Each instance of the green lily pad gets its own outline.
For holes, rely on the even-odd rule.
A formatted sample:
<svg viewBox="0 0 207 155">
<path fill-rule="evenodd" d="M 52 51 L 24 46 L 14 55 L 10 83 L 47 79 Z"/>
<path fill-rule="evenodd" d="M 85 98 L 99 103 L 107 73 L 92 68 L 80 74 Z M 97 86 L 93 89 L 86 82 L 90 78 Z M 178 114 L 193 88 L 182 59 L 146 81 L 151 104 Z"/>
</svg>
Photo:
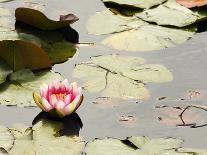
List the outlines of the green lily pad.
<svg viewBox="0 0 207 155">
<path fill-rule="evenodd" d="M 52 30 L 59 29 L 64 27 L 68 27 L 71 24 L 77 21 L 78 19 L 75 15 L 71 14 L 64 15 L 60 15 L 60 19 L 56 20 L 49 19 L 46 15 L 38 10 L 32 9 L 33 8 L 28 8 L 20 7 L 22 8 L 17 8 L 15 12 L 15 16 L 17 21 L 20 21 L 27 24 L 35 27 L 42 30 Z"/>
<path fill-rule="evenodd" d="M 2 57 L 10 66 L 15 71 L 20 69 L 27 68 L 36 70 L 39 69 L 50 68 L 52 65 L 50 59 L 46 53 L 45 54 L 44 50 L 37 46 L 36 44 L 39 44 L 39 39 L 31 35 L 25 34 L 23 33 L 19 34 L 14 31 L 12 31 L 9 29 L 4 28 L 0 28 L 0 35 L 1 33 L 0 40 L 0 57 Z"/>
<path fill-rule="evenodd" d="M 29 128 L 25 129 L 25 126 L 21 127 L 8 129 L 5 127 L 0 126 L 0 148 L 5 150 L 7 151 L 9 155 L 33 155 L 37 154 L 42 155 L 65 155 L 63 154 L 72 155 L 80 155 L 83 149 L 85 144 L 84 143 L 81 139 L 80 137 L 63 135 L 63 136 L 58 135 L 58 132 L 62 129 L 63 125 L 61 122 L 53 121 L 44 119 L 40 119 L 32 128 Z M 12 130 L 9 133 L 8 130 Z"/>
<path fill-rule="evenodd" d="M 99 139 L 95 139 L 95 140 L 90 142 L 86 145 L 85 152 L 89 155 L 94 155 L 98 154 L 103 155 L 113 155 L 115 154 L 124 155 L 128 154 L 133 155 L 185 155 L 193 155 L 191 154 L 204 155 L 206 152 L 206 150 L 193 149 L 189 149 L 181 148 L 182 140 L 178 139 L 170 138 L 166 138 L 150 139 L 146 137 L 131 137 L 131 138 L 124 140 L 120 140 L 112 138 Z M 129 145 L 131 141 L 133 145 Z"/>
<path fill-rule="evenodd" d="M 116 155 L 114 154 L 121 155 L 127 155 L 127 154 L 131 155 L 135 155 L 135 149 L 132 148 L 126 145 L 121 141 L 117 139 L 107 138 L 105 139 L 96 139 L 93 141 L 89 142 L 86 146 L 85 150 L 86 154 L 91 155 Z"/>
<path fill-rule="evenodd" d="M 0 56 L 2 56 L 10 65 L 14 70 L 22 69 L 23 68 L 38 69 L 51 67 L 52 64 L 59 63 L 66 61 L 69 58 L 73 57 L 76 52 L 76 46 L 73 44 L 64 40 L 63 36 L 59 33 L 54 31 L 55 32 L 31 31 L 33 32 L 27 31 L 21 31 L 17 32 L 6 28 L 1 28 L 0 30 L 0 34 L 2 34 L 0 37 L 1 42 L 0 43 Z M 12 55 L 8 55 L 10 54 L 4 52 L 4 51 L 9 48 Z M 23 57 L 19 57 L 19 55 L 23 54 L 27 53 Z M 10 59 L 13 58 L 13 53 L 16 60 Z M 28 58 L 23 60 L 20 58 L 26 58 L 24 57 Z M 18 51 L 21 50 L 21 52 Z"/>
<path fill-rule="evenodd" d="M 0 27 L 9 27 L 10 23 L 11 25 L 11 19 L 10 21 L 11 14 L 9 10 L 5 8 L 0 6 Z"/>
<path fill-rule="evenodd" d="M 161 4 L 167 0 L 102 0 L 103 2 L 114 3 L 121 5 L 125 5 L 135 7 L 146 9 L 146 8 L 150 8 L 157 5 Z"/>
<path fill-rule="evenodd" d="M 123 17 L 119 15 L 116 15 L 107 10 L 96 14 L 90 18 L 89 23 L 87 28 L 89 33 L 98 35 L 102 34 L 106 34 L 117 33 L 108 37 L 102 41 L 102 44 L 112 47 L 116 49 L 130 51 L 145 51 L 158 50 L 175 46 L 176 44 L 180 44 L 186 41 L 191 38 L 194 34 L 194 32 L 190 32 L 185 30 L 180 29 L 170 28 L 150 24 L 141 20 L 137 18 L 131 17 Z M 93 24 L 97 22 L 99 24 Z"/>
<path fill-rule="evenodd" d="M 60 42 L 56 42 L 50 46 L 48 46 L 44 48 L 48 54 L 51 59 L 53 63 L 60 63 L 66 61 L 70 58 L 71 58 L 75 55 L 76 51 L 76 46 L 74 44 L 64 41 Z"/>
<path fill-rule="evenodd" d="M 207 154 L 207 150 L 202 149 L 198 149 L 186 148 L 182 148 L 178 149 L 179 152 L 186 153 L 190 153 L 188 154 L 192 153 L 196 153 L 196 155 L 206 155 Z"/>
<path fill-rule="evenodd" d="M 61 80 L 62 78 L 60 75 L 60 74 L 48 71 L 37 73 L 33 73 L 29 70 L 21 70 L 11 74 L 8 81 L 2 84 L 1 83 L 0 92 L 0 104 L 6 105 L 10 105 L 22 107 L 36 106 L 36 104 L 34 103 L 32 95 L 34 91 L 39 91 L 39 86 L 43 83 L 49 83 L 57 79 Z"/>
<path fill-rule="evenodd" d="M 148 25 L 149 26 L 144 26 L 137 29 L 135 29 L 128 31 L 123 32 L 110 36 L 101 42 L 105 45 L 112 47 L 116 49 L 130 51 L 148 51 L 164 49 L 166 48 L 173 47 L 178 44 L 180 44 L 186 41 L 192 37 L 194 33 L 192 32 L 177 29 L 162 27 L 158 26 Z"/>
<path fill-rule="evenodd" d="M 14 138 L 12 134 L 9 129 L 3 126 L 0 126 L 0 150 L 2 147 L 5 151 L 9 151 L 12 147 L 14 142 Z M 1 150 L 0 152 L 1 154 Z"/>
<path fill-rule="evenodd" d="M 77 64 L 73 73 L 73 77 L 79 78 L 85 81 L 84 88 L 92 92 L 101 92 L 103 96 L 110 96 L 108 97 L 124 98 L 147 99 L 149 96 L 149 92 L 145 87 L 145 83 L 152 82 L 167 82 L 171 81 L 173 77 L 171 73 L 168 69 L 161 65 L 156 64 L 148 65 L 144 65 L 145 61 L 143 58 L 126 56 L 112 55 L 106 55 L 102 56 L 92 57 L 90 61 L 79 64 Z"/>
<path fill-rule="evenodd" d="M 129 30 L 133 28 L 133 26 L 130 26 L 130 23 L 138 22 L 136 23 L 136 27 L 145 25 L 148 23 L 141 21 L 143 20 L 137 20 L 137 18 L 133 17 L 126 17 L 119 15 L 115 15 L 115 14 L 108 10 L 105 10 L 97 13 L 89 19 L 87 27 L 88 32 L 91 34 L 99 35 L 106 34 L 115 33 L 124 31 Z"/>
<path fill-rule="evenodd" d="M 201 18 L 198 13 L 196 15 L 194 12 L 187 8 L 179 4 L 174 0 L 168 0 L 167 2 L 155 8 L 143 11 L 143 12 L 136 14 L 136 16 L 144 20 L 144 21 L 157 23 L 159 25 L 169 25 L 173 26 L 182 27 L 190 25 L 194 23 Z"/>
</svg>

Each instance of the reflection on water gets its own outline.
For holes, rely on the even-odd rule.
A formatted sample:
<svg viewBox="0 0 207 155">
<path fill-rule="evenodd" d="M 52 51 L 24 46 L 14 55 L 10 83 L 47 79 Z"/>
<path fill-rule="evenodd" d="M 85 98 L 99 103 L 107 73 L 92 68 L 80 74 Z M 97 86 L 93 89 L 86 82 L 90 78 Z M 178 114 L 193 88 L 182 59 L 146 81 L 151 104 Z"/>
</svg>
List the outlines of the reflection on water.
<svg viewBox="0 0 207 155">
<path fill-rule="evenodd" d="M 32 125 L 34 125 L 40 121 L 40 120 L 44 119 L 58 122 L 63 123 L 63 128 L 59 131 L 61 136 L 66 135 L 68 136 L 77 135 L 78 137 L 80 130 L 83 126 L 81 119 L 77 113 L 74 113 L 70 115 L 63 118 L 59 118 L 53 117 L 47 113 L 45 112 L 40 112 L 34 119 L 32 123 Z"/>
</svg>

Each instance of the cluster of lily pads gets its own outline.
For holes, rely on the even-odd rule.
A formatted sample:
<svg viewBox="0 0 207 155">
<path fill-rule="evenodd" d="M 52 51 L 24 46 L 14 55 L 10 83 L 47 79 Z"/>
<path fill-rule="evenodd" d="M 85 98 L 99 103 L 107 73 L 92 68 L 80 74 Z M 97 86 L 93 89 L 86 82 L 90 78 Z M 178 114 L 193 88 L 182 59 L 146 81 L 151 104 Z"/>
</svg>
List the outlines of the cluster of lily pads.
<svg viewBox="0 0 207 155">
<path fill-rule="evenodd" d="M 136 0 L 132 1 L 120 0 L 103 0 L 104 4 L 108 7 L 108 9 L 97 13 L 89 19 L 88 26 L 88 31 L 90 34 L 101 35 L 112 34 L 102 41 L 102 44 L 112 47 L 116 49 L 128 51 L 147 51 L 158 50 L 166 48 L 171 47 L 184 42 L 189 39 L 193 37 L 193 35 L 200 31 L 204 31 L 206 27 L 205 26 L 201 28 L 202 23 L 206 21 L 207 17 L 207 11 L 205 4 L 203 3 L 204 6 L 189 8 L 182 5 L 182 0 L 177 1 L 175 0 L 158 0 L 154 1 L 148 0 Z M 187 3 L 197 3 L 193 1 Z"/>
<path fill-rule="evenodd" d="M 0 154 L 5 155 L 33 155 L 37 154 L 42 155 L 55 155 L 60 154 L 75 155 L 79 155 L 85 153 L 89 155 L 116 155 L 114 154 L 123 155 L 153 155 L 157 154 L 162 155 L 190 155 L 194 154 L 199 155 L 207 155 L 207 150 L 188 148 L 182 147 L 183 140 L 172 138 L 159 138 L 151 139 L 147 137 L 143 136 L 133 136 L 122 140 L 113 138 L 97 139 L 90 141 L 86 142 L 77 134 L 72 135 L 62 134 L 62 131 L 64 127 L 63 123 L 57 121 L 44 119 L 40 119 L 31 127 L 19 124 L 12 128 L 8 128 L 4 126 L 0 126 Z"/>
<path fill-rule="evenodd" d="M 38 91 L 40 84 L 45 83 L 49 83 L 55 80 L 63 80 L 60 74 L 50 71 L 53 64 L 60 63 L 66 61 L 76 53 L 76 47 L 74 43 L 78 43 L 78 33 L 69 26 L 79 19 L 73 14 L 60 15 L 58 20 L 54 20 L 47 17 L 42 10 L 37 7 L 25 5 L 26 4 L 17 2 L 15 10 L 9 10 L 4 7 L 0 7 L 0 71 L 0 85 L 1 83 L 0 92 L 0 104 L 21 106 L 25 107 L 30 106 L 35 106 L 32 96 L 33 91 Z M 74 34 L 73 39 L 67 37 Z M 0 2 L 6 3 L 8 1 L 1 1 Z M 12 15 L 13 12 L 15 15 L 15 19 Z"/>
</svg>

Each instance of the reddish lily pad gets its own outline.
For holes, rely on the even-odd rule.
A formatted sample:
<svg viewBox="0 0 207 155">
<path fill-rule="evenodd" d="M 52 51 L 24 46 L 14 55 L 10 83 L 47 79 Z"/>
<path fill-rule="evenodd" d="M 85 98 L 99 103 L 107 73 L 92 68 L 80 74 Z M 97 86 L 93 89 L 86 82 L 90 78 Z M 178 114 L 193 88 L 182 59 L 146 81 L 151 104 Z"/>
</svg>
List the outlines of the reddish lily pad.
<svg viewBox="0 0 207 155">
<path fill-rule="evenodd" d="M 77 21 L 78 19 L 75 15 L 71 14 L 64 15 L 60 15 L 60 17 L 58 20 L 54 20 L 50 19 L 43 13 L 37 10 L 31 8 L 21 7 L 19 8 L 17 8 L 15 12 L 15 16 L 17 21 L 20 21 L 27 24 L 35 27 L 39 29 L 46 30 L 53 30 L 58 29 L 69 26 L 71 24 Z"/>
<path fill-rule="evenodd" d="M 207 0 L 176 0 L 176 2 L 188 8 L 199 7 L 207 5 Z"/>
</svg>

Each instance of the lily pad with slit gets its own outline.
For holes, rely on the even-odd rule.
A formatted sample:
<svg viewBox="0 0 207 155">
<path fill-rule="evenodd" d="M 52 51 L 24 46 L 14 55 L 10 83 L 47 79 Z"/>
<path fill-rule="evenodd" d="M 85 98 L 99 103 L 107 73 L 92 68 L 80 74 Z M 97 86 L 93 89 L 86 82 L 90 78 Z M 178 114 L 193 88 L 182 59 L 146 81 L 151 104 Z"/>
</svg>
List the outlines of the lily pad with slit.
<svg viewBox="0 0 207 155">
<path fill-rule="evenodd" d="M 149 91 L 145 88 L 145 84 L 150 82 L 154 82 L 158 83 L 167 82 L 171 81 L 173 78 L 171 73 L 168 69 L 161 65 L 157 64 L 145 65 L 145 59 L 137 57 L 124 56 L 118 55 L 104 55 L 100 56 L 92 57 L 90 61 L 82 63 L 76 65 L 73 75 L 74 77 L 82 79 L 85 82 L 83 87 L 91 92 L 101 92 L 103 96 L 119 98 L 126 98 L 145 99 L 149 98 Z"/>
<path fill-rule="evenodd" d="M 9 106 L 10 105 L 21 107 L 25 107 L 36 106 L 36 104 L 34 102 L 33 97 L 32 95 L 34 91 L 39 91 L 39 88 L 40 84 L 44 83 L 48 83 L 54 81 L 52 80 L 57 79 L 61 80 L 62 78 L 60 74 L 48 71 L 46 71 L 35 73 L 29 70 L 21 70 L 11 74 L 6 82 L 2 83 L 0 89 L 0 104 Z"/>
<path fill-rule="evenodd" d="M 162 155 L 168 154 L 169 155 L 189 155 L 193 154 L 204 155 L 203 153 L 206 153 L 206 150 L 198 149 L 186 149 L 181 147 L 181 145 L 183 141 L 179 139 L 171 138 L 163 138 L 151 139 L 147 137 L 137 136 L 133 136 L 128 139 L 122 140 L 111 138 L 100 139 L 96 139 L 93 141 L 89 142 L 86 146 L 85 152 L 89 155 L 94 155 L 98 154 L 105 155 L 112 155 L 116 154 L 123 155 L 127 154 L 134 155 L 153 155 L 157 154 Z"/>
</svg>

